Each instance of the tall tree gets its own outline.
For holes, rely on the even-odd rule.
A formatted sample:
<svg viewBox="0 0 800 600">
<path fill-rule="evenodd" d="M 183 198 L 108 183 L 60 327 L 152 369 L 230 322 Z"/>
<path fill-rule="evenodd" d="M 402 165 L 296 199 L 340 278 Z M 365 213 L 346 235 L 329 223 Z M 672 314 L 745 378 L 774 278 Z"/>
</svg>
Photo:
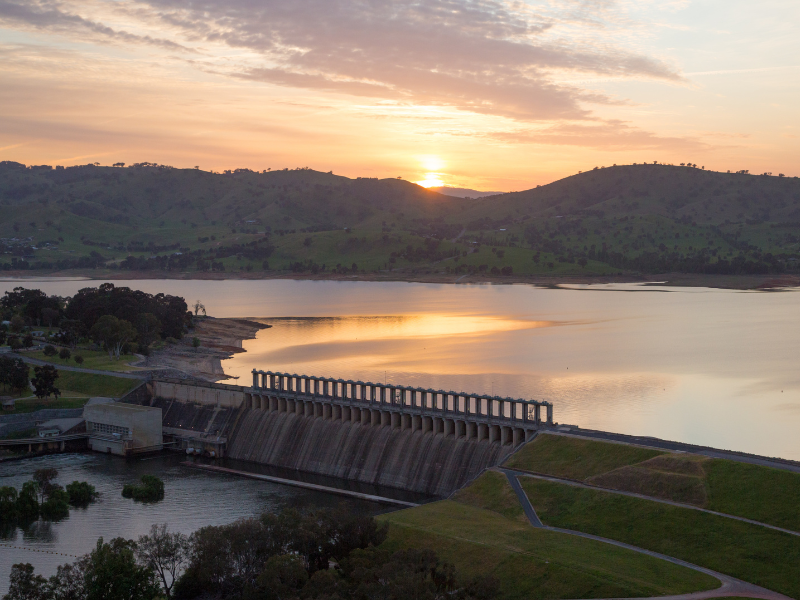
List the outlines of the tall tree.
<svg viewBox="0 0 800 600">
<path fill-rule="evenodd" d="M 14 358 L 6 356 L 0 356 L 0 381 L 4 386 L 18 391 L 27 388 L 29 381 L 29 368 L 21 358 Z"/>
<path fill-rule="evenodd" d="M 137 318 L 135 323 L 138 334 L 139 343 L 144 346 L 148 346 L 158 338 L 161 332 L 161 323 L 157 317 L 152 313 L 140 313 Z"/>
<path fill-rule="evenodd" d="M 85 564 L 85 580 L 86 600 L 152 600 L 159 596 L 160 590 L 155 574 L 149 567 L 139 565 L 135 558 L 135 542 L 121 538 L 116 538 L 105 544 L 100 537 L 95 548 L 88 557 Z"/>
<path fill-rule="evenodd" d="M 40 575 L 35 575 L 33 566 L 29 563 L 20 563 L 12 565 L 9 582 L 9 590 L 2 600 L 51 600 L 52 597 L 49 592 L 47 581 Z"/>
<path fill-rule="evenodd" d="M 110 315 L 104 315 L 98 319 L 94 326 L 90 330 L 89 334 L 92 339 L 105 347 L 110 357 L 118 359 L 124 346 L 129 342 L 134 340 L 137 334 L 136 330 L 130 322 Z"/>
<path fill-rule="evenodd" d="M 59 375 L 55 367 L 51 365 L 34 366 L 34 377 L 30 380 L 35 389 L 35 394 L 39 399 L 48 397 L 52 394 L 58 396 L 60 393 L 59 389 L 55 387 L 55 382 Z"/>
<path fill-rule="evenodd" d="M 141 536 L 138 540 L 136 550 L 136 555 L 140 562 L 154 571 L 160 579 L 162 587 L 167 599 L 171 599 L 172 588 L 178 576 L 188 564 L 190 550 L 189 537 L 179 532 L 169 532 L 166 523 L 159 525 L 153 524 L 149 534 Z"/>
</svg>

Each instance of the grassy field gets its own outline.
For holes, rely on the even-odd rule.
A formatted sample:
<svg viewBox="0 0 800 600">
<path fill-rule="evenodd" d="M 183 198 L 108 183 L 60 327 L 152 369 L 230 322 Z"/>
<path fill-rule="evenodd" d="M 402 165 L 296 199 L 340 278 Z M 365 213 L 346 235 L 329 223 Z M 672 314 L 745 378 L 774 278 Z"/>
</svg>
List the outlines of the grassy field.
<svg viewBox="0 0 800 600">
<path fill-rule="evenodd" d="M 432 549 L 444 560 L 452 563 L 463 576 L 470 577 L 479 574 L 492 574 L 500 580 L 502 599 L 642 597 L 681 593 L 714 588 L 720 584 L 713 578 L 663 561 L 604 544 L 544 530 L 537 530 L 515 518 L 507 518 L 494 511 L 454 501 L 443 501 L 380 516 L 391 524 L 389 537 L 385 543 L 390 549 L 412 546 Z M 490 495 L 504 494 L 495 490 Z"/>
<path fill-rule="evenodd" d="M 628 543 L 688 561 L 794 597 L 800 597 L 800 578 L 797 573 L 800 562 L 800 538 L 754 525 L 686 508 L 681 508 L 651 501 L 529 478 L 521 477 L 520 482 L 544 524 L 590 533 Z"/>
<path fill-rule="evenodd" d="M 527 444 L 505 463 L 507 467 L 582 481 L 589 477 L 601 474 L 625 466 L 636 464 L 663 454 L 662 451 L 564 436 L 540 434 L 533 442 Z"/>
<path fill-rule="evenodd" d="M 59 370 L 59 377 L 56 382 L 56 386 L 61 390 L 64 395 L 83 395 L 87 397 L 120 397 L 132 389 L 138 384 L 140 380 L 87 373 Z"/>
<path fill-rule="evenodd" d="M 134 370 L 136 369 L 128 365 L 127 362 L 138 360 L 136 356 L 131 355 L 127 356 L 122 356 L 118 361 L 110 357 L 106 351 L 81 350 L 74 350 L 70 358 L 65 360 L 58 357 L 58 355 L 50 357 L 46 356 L 43 351 L 28 352 L 24 355 L 48 362 L 56 366 L 65 366 L 76 367 L 99 370 L 118 371 L 122 372 Z M 74 355 L 79 355 L 84 358 L 84 362 L 79 365 L 74 361 Z"/>
</svg>

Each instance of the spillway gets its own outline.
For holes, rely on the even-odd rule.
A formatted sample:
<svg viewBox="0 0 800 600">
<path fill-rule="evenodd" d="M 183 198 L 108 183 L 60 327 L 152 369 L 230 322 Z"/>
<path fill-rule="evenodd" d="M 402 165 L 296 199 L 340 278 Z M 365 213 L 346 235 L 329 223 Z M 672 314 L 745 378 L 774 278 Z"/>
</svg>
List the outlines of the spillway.
<svg viewBox="0 0 800 600">
<path fill-rule="evenodd" d="M 500 464 L 515 448 L 486 440 L 467 439 L 430 431 L 404 429 L 338 420 L 331 420 L 293 413 L 244 408 L 228 441 L 227 457 L 237 459 L 440 496 L 446 496 L 476 476 L 485 468 Z"/>
</svg>

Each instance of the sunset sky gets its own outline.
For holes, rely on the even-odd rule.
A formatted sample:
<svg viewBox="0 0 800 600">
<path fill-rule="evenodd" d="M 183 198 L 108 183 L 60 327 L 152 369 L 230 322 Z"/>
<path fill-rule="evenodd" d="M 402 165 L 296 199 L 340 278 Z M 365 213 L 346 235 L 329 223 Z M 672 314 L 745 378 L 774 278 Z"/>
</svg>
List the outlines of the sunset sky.
<svg viewBox="0 0 800 600">
<path fill-rule="evenodd" d="M 692 162 L 710 169 L 800 174 L 800 3 L 795 0 L 636 0 L 416 0 L 0 0 L 0 159 L 35 164 L 132 163 L 146 161 L 202 169 L 307 167 L 353 177 L 401 177 L 413 181 L 501 191 L 522 190 L 597 166 L 638 162 Z"/>
</svg>

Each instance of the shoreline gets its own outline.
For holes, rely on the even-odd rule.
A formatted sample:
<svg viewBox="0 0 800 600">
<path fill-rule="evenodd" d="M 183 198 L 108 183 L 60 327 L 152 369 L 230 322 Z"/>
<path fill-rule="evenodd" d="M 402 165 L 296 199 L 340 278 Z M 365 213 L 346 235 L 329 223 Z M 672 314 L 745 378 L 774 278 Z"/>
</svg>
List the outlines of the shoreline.
<svg viewBox="0 0 800 600">
<path fill-rule="evenodd" d="M 214 383 L 235 378 L 225 373 L 221 362 L 231 358 L 237 353 L 244 352 L 242 341 L 255 338 L 258 331 L 273 327 L 243 318 L 219 318 L 204 316 L 195 318 L 194 328 L 175 344 L 156 351 L 139 361 L 135 366 L 153 369 L 174 369 L 182 372 L 193 378 Z M 201 344 L 197 349 L 192 346 L 192 338 L 198 338 Z"/>
<path fill-rule="evenodd" d="M 777 275 L 716 275 L 681 273 L 672 273 L 645 275 L 631 274 L 625 275 L 585 276 L 526 275 L 494 276 L 481 273 L 472 275 L 428 274 L 418 274 L 401 271 L 344 275 L 334 274 L 306 274 L 275 272 L 196 272 L 126 271 L 106 269 L 86 270 L 47 271 L 4 271 L 2 278 L 33 281 L 45 279 L 78 278 L 89 281 L 128 280 L 185 280 L 210 281 L 243 280 L 253 281 L 268 280 L 322 281 L 391 282 L 449 284 L 471 284 L 508 285 L 523 284 L 556 289 L 564 285 L 597 285 L 621 283 L 651 284 L 668 287 L 700 287 L 737 290 L 775 290 L 800 287 L 800 275 L 789 274 Z"/>
</svg>

